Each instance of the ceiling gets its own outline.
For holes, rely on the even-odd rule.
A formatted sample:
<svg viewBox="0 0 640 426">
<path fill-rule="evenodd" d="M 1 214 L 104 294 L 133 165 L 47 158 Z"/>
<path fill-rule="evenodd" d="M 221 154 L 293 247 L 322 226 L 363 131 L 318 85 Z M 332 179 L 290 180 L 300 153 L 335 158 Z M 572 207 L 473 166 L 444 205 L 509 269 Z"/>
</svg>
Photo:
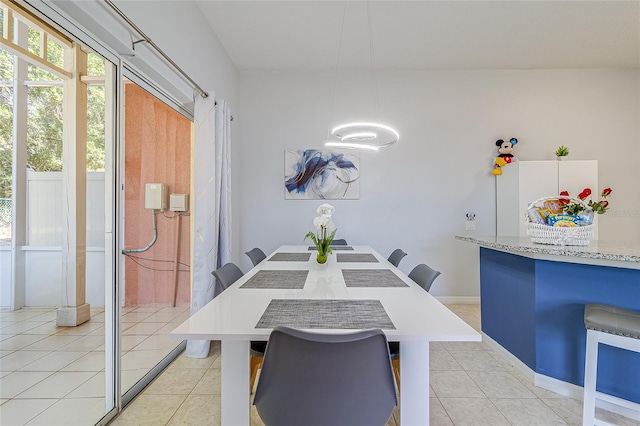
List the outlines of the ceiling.
<svg viewBox="0 0 640 426">
<path fill-rule="evenodd" d="M 312 70 L 371 69 L 367 16 L 367 4 L 370 11 L 376 69 L 395 70 L 585 68 L 640 67 L 640 1 L 370 1 L 268 1 L 216 1 L 196 2 L 239 70 Z"/>
</svg>

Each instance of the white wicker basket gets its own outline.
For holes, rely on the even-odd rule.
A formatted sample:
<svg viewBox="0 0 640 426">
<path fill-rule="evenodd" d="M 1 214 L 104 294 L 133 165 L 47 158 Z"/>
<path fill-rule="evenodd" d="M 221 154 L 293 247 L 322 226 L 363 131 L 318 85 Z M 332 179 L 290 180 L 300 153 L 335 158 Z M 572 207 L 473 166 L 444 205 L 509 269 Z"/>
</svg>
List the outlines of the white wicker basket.
<svg viewBox="0 0 640 426">
<path fill-rule="evenodd" d="M 555 245 L 564 245 L 585 246 L 589 244 L 595 233 L 595 225 L 590 225 L 575 227 L 555 227 L 544 224 L 532 223 L 525 211 L 527 236 L 530 236 L 532 242 L 537 243 Z M 539 203 L 549 200 L 564 198 L 569 199 L 570 201 L 582 204 L 587 209 L 591 209 L 581 199 L 559 196 L 547 197 L 536 200 L 528 205 L 528 209 Z"/>
</svg>

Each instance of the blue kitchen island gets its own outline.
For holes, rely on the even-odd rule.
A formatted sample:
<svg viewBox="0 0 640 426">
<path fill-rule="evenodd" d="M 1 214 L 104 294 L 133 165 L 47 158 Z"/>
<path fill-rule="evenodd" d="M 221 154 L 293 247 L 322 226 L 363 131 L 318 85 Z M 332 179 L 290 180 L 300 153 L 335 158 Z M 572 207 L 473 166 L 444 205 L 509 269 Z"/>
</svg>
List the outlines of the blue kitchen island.
<svg viewBox="0 0 640 426">
<path fill-rule="evenodd" d="M 640 244 L 592 241 L 589 246 L 557 246 L 532 243 L 529 238 L 456 236 L 458 240 L 474 243 L 480 245 L 480 284 L 482 332 L 499 344 L 534 372 L 536 383 L 556 391 L 560 382 L 583 386 L 586 332 L 583 319 L 585 303 L 602 303 L 640 311 Z M 609 402 L 625 407 L 640 414 L 640 354 L 622 349 L 600 345 L 597 391 L 614 396 Z M 568 386 L 568 393 L 575 396 L 579 388 Z"/>
</svg>

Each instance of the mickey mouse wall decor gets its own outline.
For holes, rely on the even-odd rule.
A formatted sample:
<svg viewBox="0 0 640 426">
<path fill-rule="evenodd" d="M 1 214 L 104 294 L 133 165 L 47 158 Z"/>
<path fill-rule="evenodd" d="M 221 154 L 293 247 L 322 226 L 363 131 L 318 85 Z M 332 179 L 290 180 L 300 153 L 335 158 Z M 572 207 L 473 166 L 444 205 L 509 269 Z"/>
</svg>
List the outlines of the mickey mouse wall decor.
<svg viewBox="0 0 640 426">
<path fill-rule="evenodd" d="M 494 162 L 495 166 L 492 172 L 492 174 L 497 176 L 502 174 L 501 168 L 508 164 L 516 161 L 516 159 L 512 153 L 514 147 L 519 141 L 515 138 L 511 138 L 508 142 L 501 139 L 497 140 L 495 144 L 498 148 L 499 155 L 496 157 Z"/>
</svg>

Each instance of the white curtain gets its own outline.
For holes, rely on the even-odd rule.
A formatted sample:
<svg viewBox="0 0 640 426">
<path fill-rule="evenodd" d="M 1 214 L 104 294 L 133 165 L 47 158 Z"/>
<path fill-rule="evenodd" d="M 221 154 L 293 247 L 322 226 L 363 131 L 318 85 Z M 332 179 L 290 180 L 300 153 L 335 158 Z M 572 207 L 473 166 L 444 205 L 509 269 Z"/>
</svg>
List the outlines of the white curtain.
<svg viewBox="0 0 640 426">
<path fill-rule="evenodd" d="M 216 105 L 214 92 L 209 90 L 209 96 L 205 98 L 197 96 L 195 104 L 195 114 L 194 126 L 195 130 L 194 161 L 194 238 L 193 244 L 194 256 L 191 311 L 192 315 L 214 298 L 215 279 L 211 272 L 229 261 L 231 249 L 231 205 L 230 112 L 224 100 L 218 100 Z M 203 358 L 208 355 L 210 344 L 209 340 L 188 340 L 186 353 L 188 357 Z"/>
</svg>

